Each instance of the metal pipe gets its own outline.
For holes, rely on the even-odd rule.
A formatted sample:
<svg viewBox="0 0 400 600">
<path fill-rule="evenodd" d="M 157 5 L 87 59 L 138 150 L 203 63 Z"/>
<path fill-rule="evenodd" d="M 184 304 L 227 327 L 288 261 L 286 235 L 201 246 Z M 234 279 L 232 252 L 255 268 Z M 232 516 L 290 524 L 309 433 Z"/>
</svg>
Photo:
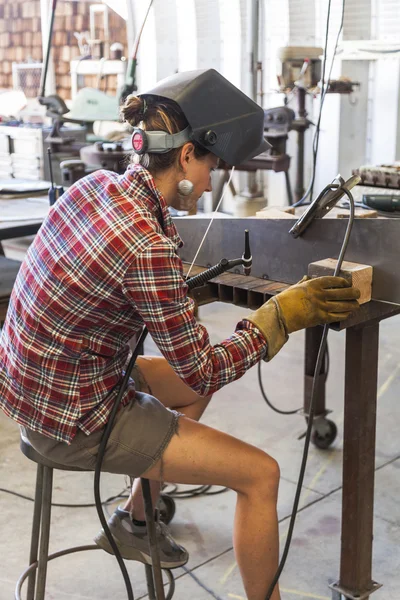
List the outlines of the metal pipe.
<svg viewBox="0 0 400 600">
<path fill-rule="evenodd" d="M 37 561 L 38 555 L 39 540 L 41 520 L 43 486 L 44 468 L 42 464 L 38 463 L 37 468 L 36 483 L 34 507 L 32 525 L 31 544 L 30 551 L 29 564 L 31 565 Z M 36 579 L 36 568 L 29 576 L 26 600 L 34 600 Z"/>
<path fill-rule="evenodd" d="M 295 198 L 295 202 L 299 201 L 303 197 L 304 191 L 304 159 L 305 137 L 305 131 L 308 126 L 305 120 L 307 116 L 305 101 L 306 95 L 306 89 L 299 87 L 297 88 L 298 104 L 298 114 L 300 119 L 304 120 L 304 126 L 299 127 L 297 134 L 298 142 L 296 173 Z"/>
<path fill-rule="evenodd" d="M 50 467 L 44 466 L 43 477 L 42 500 L 41 527 L 40 542 L 39 549 L 38 564 L 37 585 L 35 599 L 38 600 L 44 600 L 45 596 L 45 590 L 47 571 L 49 542 L 50 534 L 51 508 L 52 496 L 53 474 L 53 469 Z"/>
<path fill-rule="evenodd" d="M 248 0 L 247 5 L 248 24 L 247 31 L 247 63 L 248 67 L 247 80 L 247 95 L 257 103 L 257 71 L 259 48 L 259 0 Z M 247 192 L 250 196 L 259 197 L 261 193 L 258 188 L 256 172 L 251 172 L 247 174 Z"/>
<path fill-rule="evenodd" d="M 247 93 L 252 100 L 257 101 L 257 70 L 259 47 L 259 0 L 248 0 L 247 5 L 248 24 L 247 31 L 247 45 L 248 67 Z"/>
<path fill-rule="evenodd" d="M 43 67 L 40 88 L 42 97 L 46 97 L 46 83 L 48 83 L 48 90 L 49 94 L 55 93 L 55 78 L 53 61 L 50 61 L 52 46 L 52 41 L 57 0 L 52 0 L 50 19 L 50 23 L 48 17 L 47 3 L 45 0 L 41 0 L 42 39 L 43 53 L 45 60 Z M 49 21 L 47 39 L 47 46 L 46 43 L 45 26 Z"/>
</svg>

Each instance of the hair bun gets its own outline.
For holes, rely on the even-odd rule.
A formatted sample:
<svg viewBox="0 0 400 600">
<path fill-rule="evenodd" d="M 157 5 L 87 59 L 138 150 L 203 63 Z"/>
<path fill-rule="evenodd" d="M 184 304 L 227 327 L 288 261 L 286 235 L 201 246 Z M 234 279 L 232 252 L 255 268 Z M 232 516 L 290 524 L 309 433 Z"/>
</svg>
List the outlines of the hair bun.
<svg viewBox="0 0 400 600">
<path fill-rule="evenodd" d="M 129 123 L 133 127 L 145 119 L 145 115 L 147 108 L 146 101 L 142 98 L 140 98 L 134 95 L 129 95 L 126 99 L 120 110 L 120 113 L 123 120 Z"/>
</svg>

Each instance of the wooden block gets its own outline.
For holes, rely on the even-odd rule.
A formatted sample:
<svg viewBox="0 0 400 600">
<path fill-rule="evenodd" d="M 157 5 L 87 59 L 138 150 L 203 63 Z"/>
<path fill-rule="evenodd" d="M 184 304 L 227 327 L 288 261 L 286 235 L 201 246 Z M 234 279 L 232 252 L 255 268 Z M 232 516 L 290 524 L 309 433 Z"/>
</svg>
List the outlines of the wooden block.
<svg viewBox="0 0 400 600">
<path fill-rule="evenodd" d="M 295 215 L 295 207 L 291 206 L 287 206 L 289 207 L 283 207 L 281 210 L 286 213 L 288 214 Z"/>
<path fill-rule="evenodd" d="M 359 304 L 363 304 L 371 300 L 372 279 L 373 271 L 373 266 L 345 261 L 343 261 L 339 276 L 348 280 L 355 288 L 360 290 L 360 299 L 358 300 Z M 308 269 L 308 275 L 313 278 L 322 276 L 333 275 L 337 264 L 337 259 L 329 258 L 309 264 Z"/>
<path fill-rule="evenodd" d="M 296 219 L 295 215 L 290 214 L 279 207 L 268 207 L 264 209 L 256 212 L 256 217 L 266 219 Z"/>
</svg>

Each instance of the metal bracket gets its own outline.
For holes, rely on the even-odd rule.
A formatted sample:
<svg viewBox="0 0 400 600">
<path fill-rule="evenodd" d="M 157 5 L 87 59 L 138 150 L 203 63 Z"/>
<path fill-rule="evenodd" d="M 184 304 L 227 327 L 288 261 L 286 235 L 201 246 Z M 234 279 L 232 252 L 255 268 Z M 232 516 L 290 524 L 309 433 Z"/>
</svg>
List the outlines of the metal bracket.
<svg viewBox="0 0 400 600">
<path fill-rule="evenodd" d="M 328 586 L 332 589 L 332 600 L 368 600 L 369 596 L 383 586 L 373 580 L 371 583 L 372 587 L 364 592 L 358 593 L 346 589 L 339 585 L 339 581 Z"/>
<path fill-rule="evenodd" d="M 327 415 L 333 412 L 331 409 L 325 409 L 325 410 L 317 415 L 314 415 L 313 420 L 315 423 L 319 419 L 325 418 Z M 307 419 L 309 418 L 309 413 L 304 410 L 304 408 L 302 408 L 298 410 L 296 414 L 297 414 Z"/>
</svg>

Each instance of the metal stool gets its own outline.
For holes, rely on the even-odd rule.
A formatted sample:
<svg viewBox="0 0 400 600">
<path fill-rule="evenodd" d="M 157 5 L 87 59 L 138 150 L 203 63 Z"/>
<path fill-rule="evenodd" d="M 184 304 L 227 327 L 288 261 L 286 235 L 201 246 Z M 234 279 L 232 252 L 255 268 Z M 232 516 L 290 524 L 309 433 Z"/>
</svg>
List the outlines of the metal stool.
<svg viewBox="0 0 400 600">
<path fill-rule="evenodd" d="M 53 478 L 53 469 L 68 471 L 88 471 L 84 469 L 66 466 L 55 463 L 39 454 L 32 446 L 27 438 L 21 432 L 20 449 L 25 456 L 37 464 L 37 470 L 30 552 L 29 565 L 21 575 L 17 582 L 15 592 L 15 600 L 21 600 L 21 592 L 24 581 L 28 578 L 28 586 L 26 600 L 44 600 L 48 562 L 55 558 L 75 552 L 101 549 L 96 545 L 86 545 L 69 548 L 50 555 L 48 553 L 50 534 L 50 526 Z M 150 565 L 145 565 L 147 587 L 150 600 L 164 600 L 163 591 L 159 594 L 160 586 L 157 586 L 157 596 L 155 589 L 155 581 L 156 577 Z M 163 569 L 167 575 L 169 582 L 169 588 L 166 600 L 171 600 L 175 587 L 173 575 L 168 569 Z M 154 548 L 150 548 L 151 552 L 154 553 Z"/>
</svg>

